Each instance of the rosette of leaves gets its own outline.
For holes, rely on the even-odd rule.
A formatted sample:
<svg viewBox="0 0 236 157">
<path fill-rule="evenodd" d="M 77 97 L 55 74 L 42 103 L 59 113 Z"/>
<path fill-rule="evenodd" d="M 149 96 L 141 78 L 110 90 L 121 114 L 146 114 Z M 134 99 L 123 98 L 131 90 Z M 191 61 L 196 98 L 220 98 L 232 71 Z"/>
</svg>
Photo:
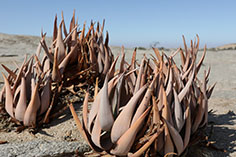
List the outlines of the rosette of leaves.
<svg viewBox="0 0 236 157">
<path fill-rule="evenodd" d="M 191 142 L 197 140 L 196 135 L 207 125 L 208 115 L 208 100 L 211 95 L 215 85 L 207 88 L 207 84 L 209 80 L 210 69 L 206 72 L 204 72 L 202 81 L 200 81 L 197 75 L 202 65 L 206 52 L 206 48 L 197 62 L 197 57 L 199 46 L 199 39 L 197 35 L 197 42 L 191 43 L 191 48 L 188 50 L 184 39 L 185 53 L 181 48 L 169 56 L 164 53 L 161 55 L 158 49 L 154 49 L 156 57 L 153 56 L 153 63 L 144 57 L 138 69 L 131 68 L 136 66 L 135 56 L 136 50 L 134 51 L 131 64 L 124 66 L 124 52 L 122 56 L 120 69 L 118 74 L 113 77 L 107 76 L 103 86 L 99 92 L 95 97 L 89 112 L 88 109 L 88 97 L 89 93 L 86 94 L 83 106 L 83 117 L 81 124 L 75 113 L 71 104 L 70 108 L 76 121 L 80 131 L 88 142 L 93 150 L 102 155 L 104 151 L 109 154 L 119 156 L 162 156 L 182 155 Z M 179 68 L 174 60 L 174 56 L 180 52 L 181 60 L 181 67 Z M 121 89 L 118 83 L 124 81 L 123 87 Z M 118 95 L 112 93 L 119 90 Z M 132 70 L 128 76 L 127 70 Z M 124 91 L 130 91 L 130 95 L 129 93 Z M 132 82 L 134 79 L 134 85 Z"/>
<path fill-rule="evenodd" d="M 206 46 L 201 57 L 197 61 L 199 45 L 199 38 L 197 35 L 197 42 L 191 42 L 191 46 L 189 50 L 184 40 L 185 53 L 182 49 L 180 49 L 168 56 L 163 53 L 163 56 L 159 53 L 158 49 L 154 49 L 156 55 L 153 59 L 158 71 L 157 84 L 154 88 L 154 92 L 152 98 L 152 110 L 149 116 L 149 120 L 144 124 L 147 124 L 144 131 L 145 133 L 142 138 L 138 139 L 135 148 L 139 150 L 132 156 L 139 156 L 143 155 L 154 156 L 166 156 L 164 155 L 173 156 L 173 154 L 181 156 L 189 146 L 200 139 L 198 133 L 202 131 L 207 124 L 208 120 L 208 100 L 210 97 L 214 88 L 215 84 L 210 87 L 206 87 L 209 80 L 210 68 L 208 72 L 204 71 L 202 81 L 197 76 L 199 72 L 206 54 Z M 181 65 L 179 69 L 174 60 L 174 56 L 180 52 Z"/>
<path fill-rule="evenodd" d="M 130 65 L 125 64 L 125 54 L 122 48 L 122 54 L 119 72 L 114 75 L 113 65 L 111 68 L 105 79 L 103 86 L 99 92 L 94 94 L 94 100 L 92 104 L 91 109 L 88 114 L 88 100 L 89 94 L 87 91 L 83 105 L 83 120 L 81 124 L 73 108 L 73 105 L 70 105 L 71 112 L 77 123 L 81 132 L 92 148 L 97 152 L 101 152 L 105 151 L 110 154 L 122 156 L 128 154 L 136 138 L 136 136 L 141 129 L 150 110 L 149 103 L 155 82 L 156 79 L 150 80 L 146 78 L 152 78 L 152 69 L 148 65 L 148 60 L 144 57 L 139 68 L 135 68 L 136 63 L 135 58 L 136 51 L 134 51 L 132 61 Z M 117 62 L 117 57 L 116 59 L 113 63 Z"/>
<path fill-rule="evenodd" d="M 78 22 L 75 18 L 75 13 L 74 13 L 70 23 L 70 27 L 68 32 L 64 21 L 63 12 L 62 15 L 62 19 L 58 28 L 57 23 L 57 16 L 55 17 L 53 33 L 52 43 L 48 49 L 45 39 L 46 34 L 42 34 L 42 39 L 40 42 L 39 48 L 42 47 L 45 53 L 43 59 L 47 58 L 50 60 L 52 72 L 52 82 L 62 82 L 64 86 L 68 86 L 78 84 L 93 84 L 97 76 L 102 83 L 104 81 L 105 75 L 108 71 L 113 61 L 113 55 L 109 46 L 109 36 L 107 31 L 106 35 L 105 42 L 104 39 L 103 33 L 105 21 L 104 20 L 102 26 L 98 23 L 95 29 L 95 23 L 92 21 L 88 31 L 86 33 L 86 24 L 84 24 L 82 30 L 78 30 Z"/>
<path fill-rule="evenodd" d="M 56 102 L 53 97 L 56 99 L 61 92 L 63 87 L 72 87 L 76 86 L 80 87 L 84 85 L 93 85 L 97 77 L 101 83 L 102 83 L 113 61 L 113 55 L 109 46 L 109 37 L 107 31 L 105 40 L 104 41 L 103 33 L 105 20 L 101 26 L 98 22 L 95 29 L 95 23 L 92 21 L 88 31 L 85 30 L 85 23 L 82 30 L 78 30 L 78 23 L 75 19 L 75 14 L 74 14 L 70 23 L 69 33 L 65 25 L 64 18 L 62 12 L 62 19 L 58 28 L 57 23 L 57 15 L 54 22 L 53 39 L 51 44 L 48 48 L 46 41 L 46 33 L 41 33 L 42 37 L 37 49 L 35 55 L 21 65 L 21 67 L 14 71 L 9 69 L 3 65 L 4 69 L 6 69 L 9 74 L 8 79 L 4 74 L 5 85 L 1 92 L 0 97 L 1 102 L 4 102 L 6 111 L 10 114 L 10 116 L 20 121 L 23 121 L 25 126 L 34 126 L 36 123 L 37 115 L 41 115 L 48 108 L 51 98 L 52 100 L 52 105 Z M 29 120 L 24 120 L 23 116 L 25 112 L 27 113 L 30 112 Z M 51 107 L 43 121 L 47 122 Z M 28 110 L 28 106 L 33 106 L 30 111 L 26 112 Z M 51 87 L 51 82 L 57 85 Z M 41 48 L 44 52 L 41 57 Z M 53 94 L 51 94 L 51 88 L 54 90 Z M 27 97 L 25 97 L 25 90 Z M 21 101 L 25 101 L 22 104 Z M 41 98 L 42 96 L 46 98 Z"/>
<path fill-rule="evenodd" d="M 2 64 L 2 67 L 8 72 L 8 78 L 2 73 L 4 80 L 4 85 L 1 92 L 1 102 L 4 104 L 6 112 L 14 119 L 21 123 L 25 126 L 35 127 L 37 123 L 37 119 L 46 112 L 49 106 L 51 97 L 51 78 L 49 74 L 49 69 L 47 70 L 48 72 L 43 72 L 42 69 L 46 69 L 46 64 L 41 65 L 38 61 L 37 56 L 34 55 L 27 60 L 26 56 L 24 61 L 20 67 L 13 71 L 8 68 Z"/>
</svg>

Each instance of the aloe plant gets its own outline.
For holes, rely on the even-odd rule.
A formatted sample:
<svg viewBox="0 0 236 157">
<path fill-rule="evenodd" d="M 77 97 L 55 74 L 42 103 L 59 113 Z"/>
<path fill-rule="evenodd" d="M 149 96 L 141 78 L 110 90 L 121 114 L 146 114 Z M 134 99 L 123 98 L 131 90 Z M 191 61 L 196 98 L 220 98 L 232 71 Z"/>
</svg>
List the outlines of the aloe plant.
<svg viewBox="0 0 236 157">
<path fill-rule="evenodd" d="M 48 108 L 50 103 L 51 87 L 51 78 L 40 70 L 39 62 L 34 62 L 34 57 L 37 56 L 33 56 L 28 59 L 28 61 L 26 57 L 20 68 L 18 73 L 12 71 L 2 64 L 2 66 L 9 74 L 8 78 L 2 73 L 4 80 L 4 85 L 2 95 L 3 99 L 5 102 L 5 109 L 8 114 L 12 117 L 21 122 L 26 126 L 36 126 L 36 120 L 38 115 L 42 115 Z"/>
<path fill-rule="evenodd" d="M 6 66 L 2 65 L 3 67 L 9 74 L 8 78 L 3 74 L 5 82 L 4 88 L 1 90 L 0 97 L 0 102 L 5 102 L 5 108 L 7 113 L 12 117 L 23 122 L 25 126 L 35 126 L 38 115 L 41 115 L 47 111 L 46 115 L 43 122 L 47 122 L 49 114 L 54 103 L 56 102 L 53 97 L 60 94 L 63 88 L 71 87 L 73 85 L 83 86 L 88 84 L 93 85 L 97 77 L 102 84 L 108 71 L 113 66 L 114 68 L 113 55 L 109 46 L 109 36 L 107 31 L 105 41 L 103 38 L 103 33 L 105 21 L 103 21 L 102 27 L 98 21 L 96 29 L 94 22 L 92 22 L 87 33 L 85 31 L 85 23 L 82 29 L 82 31 L 78 30 L 78 23 L 75 19 L 75 11 L 70 24 L 69 32 L 68 32 L 65 25 L 63 14 L 62 11 L 62 19 L 58 28 L 57 23 L 57 16 L 55 17 L 52 41 L 51 45 L 48 48 L 46 41 L 46 33 L 41 33 L 41 39 L 35 54 L 30 59 L 26 60 L 18 70 L 18 73 L 9 69 Z M 44 52 L 42 56 L 41 54 L 42 48 Z M 48 104 L 52 104 L 50 109 Z M 50 86 L 52 82 L 54 86 Z M 114 70 L 109 73 L 114 73 Z"/>
<path fill-rule="evenodd" d="M 206 48 L 197 63 L 197 55 L 199 47 L 199 38 L 197 35 L 197 42 L 192 43 L 190 49 L 187 48 L 184 37 L 185 52 L 180 48 L 169 56 L 164 53 L 161 55 L 158 49 L 153 48 L 156 57 L 152 56 L 152 62 L 145 57 L 142 60 L 139 68 L 135 70 L 136 64 L 135 59 L 136 53 L 135 49 L 132 60 L 130 65 L 124 66 L 125 58 L 124 51 L 122 54 L 119 72 L 115 75 L 107 75 L 103 86 L 94 99 L 89 112 L 88 109 L 88 99 L 89 93 L 86 94 L 83 106 L 83 118 L 81 123 L 74 111 L 72 103 L 70 107 L 73 115 L 78 125 L 80 131 L 84 136 L 93 150 L 98 153 L 105 152 L 112 155 L 123 156 L 140 156 L 145 154 L 149 156 L 167 155 L 171 155 L 175 154 L 180 155 L 185 151 L 196 132 L 207 125 L 208 111 L 207 103 L 215 85 L 207 89 L 207 84 L 210 70 L 205 74 L 201 82 L 197 76 L 206 54 Z M 181 55 L 182 67 L 179 69 L 174 60 L 174 56 L 178 53 Z M 126 97 L 128 101 L 123 101 Z"/>
<path fill-rule="evenodd" d="M 62 14 L 62 19 L 58 28 L 57 23 L 57 16 L 55 17 L 54 24 L 53 39 L 52 43 L 48 49 L 45 39 L 45 34 L 42 33 L 42 40 L 40 41 L 41 45 L 38 45 L 43 48 L 45 53 L 45 57 L 48 58 L 53 65 L 52 70 L 52 80 L 55 82 L 60 82 L 62 81 L 67 82 L 71 82 L 72 84 L 84 82 L 92 85 L 95 81 L 96 77 L 98 77 L 102 83 L 104 81 L 105 75 L 108 71 L 110 66 L 113 61 L 113 55 L 109 46 L 109 36 L 107 31 L 105 41 L 104 40 L 103 32 L 104 28 L 105 20 L 103 22 L 102 27 L 98 21 L 96 29 L 94 22 L 92 22 L 87 33 L 85 31 L 86 24 L 84 24 L 81 31 L 78 30 L 78 21 L 75 20 L 75 13 L 74 13 L 70 23 L 70 27 L 69 32 L 67 31 L 64 20 L 63 13 Z M 62 37 L 64 33 L 64 38 Z"/>
</svg>

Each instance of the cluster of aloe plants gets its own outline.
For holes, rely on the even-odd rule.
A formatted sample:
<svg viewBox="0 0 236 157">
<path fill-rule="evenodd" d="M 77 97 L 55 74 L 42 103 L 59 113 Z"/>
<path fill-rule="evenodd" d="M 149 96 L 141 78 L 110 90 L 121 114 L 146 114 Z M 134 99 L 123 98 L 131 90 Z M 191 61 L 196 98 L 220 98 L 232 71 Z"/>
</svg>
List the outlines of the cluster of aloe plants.
<svg viewBox="0 0 236 157">
<path fill-rule="evenodd" d="M 210 71 L 204 73 L 202 81 L 200 81 L 197 75 L 202 65 L 206 52 L 206 48 L 197 63 L 197 57 L 199 46 L 199 39 L 197 35 L 197 42 L 191 43 L 190 49 L 188 49 L 184 39 L 185 53 L 181 48 L 169 56 L 164 53 L 160 54 L 157 48 L 153 49 L 157 57 L 152 56 L 152 61 L 144 57 L 139 67 L 135 61 L 136 51 L 135 49 L 130 65 L 126 62 L 124 52 L 122 54 L 119 72 L 114 75 L 114 65 L 110 68 L 109 72 L 106 76 L 103 86 L 99 92 L 94 94 L 94 100 L 88 112 L 88 98 L 89 94 L 87 91 L 83 105 L 83 115 L 81 123 L 75 113 L 72 105 L 69 106 L 80 131 L 88 142 L 92 149 L 98 153 L 105 152 L 112 155 L 123 156 L 139 156 L 144 155 L 153 156 L 171 154 L 181 155 L 188 146 L 190 142 L 193 138 L 197 131 L 206 126 L 208 118 L 208 100 L 213 90 L 214 85 L 207 89 L 208 78 Z M 177 66 L 173 58 L 178 52 L 181 57 L 181 67 Z M 113 63 L 116 64 L 116 59 Z"/>
<path fill-rule="evenodd" d="M 9 75 L 7 77 L 3 74 L 5 83 L 0 94 L 0 102 L 4 103 L 6 112 L 12 117 L 26 126 L 36 126 L 38 117 L 44 115 L 46 120 L 55 101 L 55 95 L 61 92 L 63 87 L 69 87 L 72 85 L 86 85 L 93 86 L 97 77 L 102 87 L 98 92 L 98 81 L 96 81 L 95 91 L 93 97 L 93 101 L 89 111 L 89 90 L 85 95 L 83 106 L 82 124 L 75 112 L 72 104 L 69 105 L 73 116 L 78 126 L 80 131 L 93 150 L 98 153 L 106 153 L 119 156 L 139 156 L 143 155 L 152 156 L 171 154 L 181 155 L 186 149 L 199 131 L 207 125 L 208 115 L 208 101 L 215 86 L 207 87 L 209 77 L 210 69 L 203 74 L 203 80 L 199 79 L 198 74 L 202 65 L 206 52 L 206 48 L 198 61 L 199 38 L 193 43 L 191 40 L 191 47 L 188 49 L 184 38 L 184 50 L 180 49 L 168 56 L 163 51 L 162 55 L 156 48 L 153 48 L 155 55 L 149 60 L 145 55 L 139 64 L 136 59 L 136 50 L 135 48 L 130 64 L 126 60 L 123 46 L 119 69 L 115 70 L 119 55 L 115 59 L 108 44 L 109 40 L 108 33 L 106 33 L 105 41 L 103 36 L 104 20 L 102 26 L 98 23 L 95 29 L 95 23 L 92 22 L 86 34 L 85 29 L 85 23 L 81 31 L 79 30 L 74 14 L 70 24 L 69 32 L 67 32 L 62 13 L 62 19 L 58 28 L 56 15 L 54 23 L 53 39 L 51 44 L 48 48 L 46 41 L 46 34 L 42 33 L 42 37 L 35 55 L 27 59 L 26 57 L 23 64 L 14 71 L 2 65 Z M 181 61 L 180 67 L 175 63 L 174 56 L 179 53 Z M 42 47 L 44 52 L 42 58 L 40 55 Z"/>
<path fill-rule="evenodd" d="M 42 38 L 39 43 L 35 54 L 28 59 L 26 58 L 21 67 L 13 71 L 3 65 L 2 66 L 9 74 L 7 78 L 3 73 L 5 84 L 0 95 L 0 102 L 5 105 L 6 112 L 13 118 L 19 121 L 23 121 L 24 126 L 36 126 L 36 119 L 47 110 L 48 111 L 44 119 L 44 123 L 48 120 L 48 116 L 51 110 L 51 106 L 56 102 L 54 98 L 61 92 L 63 87 L 69 87 L 72 85 L 92 85 L 98 76 L 100 82 L 104 82 L 105 75 L 108 71 L 113 61 L 113 55 L 108 44 L 109 40 L 108 32 L 106 35 L 106 39 L 103 38 L 104 20 L 102 26 L 98 23 L 96 28 L 94 22 L 92 22 L 86 34 L 85 23 L 81 31 L 80 31 L 74 14 L 70 23 L 69 33 L 65 25 L 64 18 L 62 12 L 62 19 L 58 28 L 57 23 L 57 16 L 55 17 L 52 41 L 51 45 L 48 47 L 46 40 L 46 33 L 41 33 Z M 41 55 L 42 48 L 44 53 Z"/>
</svg>

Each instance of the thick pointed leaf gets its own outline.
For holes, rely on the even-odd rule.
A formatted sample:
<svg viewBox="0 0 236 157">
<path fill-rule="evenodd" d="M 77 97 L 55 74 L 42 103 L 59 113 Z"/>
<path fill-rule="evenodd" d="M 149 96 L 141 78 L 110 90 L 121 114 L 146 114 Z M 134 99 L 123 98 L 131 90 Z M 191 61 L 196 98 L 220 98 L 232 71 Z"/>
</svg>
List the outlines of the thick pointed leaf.
<svg viewBox="0 0 236 157">
<path fill-rule="evenodd" d="M 176 125 L 176 130 L 177 128 L 178 132 L 180 132 L 184 124 L 183 110 L 179 100 L 178 97 L 177 93 L 176 93 L 175 89 L 173 89 L 174 93 L 174 100 L 175 98 L 174 105 L 174 117 Z"/>
<path fill-rule="evenodd" d="M 71 32 L 75 24 L 75 10 L 73 10 L 73 14 L 70 24 L 69 32 Z"/>
<path fill-rule="evenodd" d="M 15 108 L 17 103 L 19 99 L 20 92 L 21 88 L 21 85 L 19 85 L 16 89 L 13 96 L 13 108 Z"/>
<path fill-rule="evenodd" d="M 97 95 L 93 103 L 89 114 L 88 121 L 88 130 L 91 134 L 92 125 L 92 121 L 93 122 L 99 110 L 100 102 L 103 88 L 102 88 Z M 109 81 L 108 86 L 108 95 L 110 95 L 111 91 L 115 86 L 116 85 L 115 80 L 116 82 L 117 77 L 115 77 Z"/>
<path fill-rule="evenodd" d="M 83 121 L 86 129 L 88 130 L 88 125 L 87 127 L 88 123 L 88 103 L 89 93 L 87 90 L 86 92 L 83 104 Z"/>
<path fill-rule="evenodd" d="M 131 70 L 134 70 L 136 66 L 135 67 L 136 55 L 136 48 L 135 48 L 132 56 L 131 65 Z M 133 72 L 130 76 L 132 83 L 133 86 L 135 86 L 136 78 L 135 74 Z"/>
<path fill-rule="evenodd" d="M 99 119 L 100 125 L 102 129 L 102 130 L 109 131 L 111 128 L 114 122 L 114 118 L 112 112 L 111 106 L 109 101 L 108 88 L 108 74 L 105 79 L 102 92 L 101 97 L 99 111 L 100 118 Z"/>
<path fill-rule="evenodd" d="M 213 91 L 216 84 L 215 82 L 211 87 L 208 88 L 207 93 L 207 98 L 208 100 L 211 96 Z"/>
<path fill-rule="evenodd" d="M 23 120 L 25 126 L 36 126 L 36 122 L 37 112 L 40 107 L 40 100 L 38 91 L 39 87 L 39 86 L 38 82 L 33 90 L 32 88 L 33 93 L 32 94 L 31 99 L 25 112 L 24 118 L 24 122 Z M 34 84 L 34 81 L 32 81 L 32 84 Z"/>
<path fill-rule="evenodd" d="M 63 43 L 62 30 L 62 23 L 60 23 L 57 35 L 57 38 L 56 45 L 55 49 L 58 49 L 57 59 L 58 63 L 59 65 L 65 57 L 66 56 L 64 42 Z"/>
<path fill-rule="evenodd" d="M 169 95 L 172 90 L 173 82 L 173 72 L 171 67 L 169 67 L 169 73 L 167 86 L 166 90 L 167 96 Z M 168 100 L 168 102 L 169 102 L 169 101 Z"/>
<path fill-rule="evenodd" d="M 77 35 L 78 37 L 77 27 L 78 25 L 77 24 L 73 24 L 72 27 L 75 27 L 71 30 L 73 31 L 69 33 L 64 40 L 64 44 L 67 43 L 68 43 L 69 48 L 70 46 L 70 51 L 76 51 L 76 53 L 70 54 L 72 52 L 68 52 L 67 55 L 67 56 L 70 55 L 69 63 L 65 63 L 68 64 L 73 64 L 77 62 L 78 56 L 79 54 L 78 49 L 77 47 L 79 43 L 78 44 Z M 72 40 L 69 42 L 67 42 L 68 37 L 69 38 Z M 66 58 L 62 61 L 64 62 L 64 61 Z M 71 35 L 71 39 L 70 37 Z"/>
<path fill-rule="evenodd" d="M 117 116 L 119 113 L 120 106 L 123 106 L 124 103 L 123 103 L 127 98 L 128 95 L 126 93 L 124 81 L 124 72 L 123 72 L 120 77 L 118 81 L 117 82 L 116 88 L 115 88 L 114 92 L 109 98 L 110 101 L 112 106 L 112 110 L 114 117 L 118 117 Z M 121 98 L 122 96 L 122 100 Z"/>
<path fill-rule="evenodd" d="M 141 75 L 140 88 L 145 84 L 146 84 L 147 80 L 147 76 L 148 64 L 150 63 L 147 62 L 144 67 L 143 73 Z"/>
<path fill-rule="evenodd" d="M 185 118 L 186 116 L 185 120 L 186 122 L 185 129 L 184 144 L 184 150 L 188 145 L 190 140 L 191 132 L 191 116 L 190 109 L 189 105 L 186 109 L 185 114 L 186 115 Z"/>
<path fill-rule="evenodd" d="M 204 48 L 203 54 L 196 67 L 196 73 L 198 73 L 200 69 L 206 54 L 206 44 Z"/>
<path fill-rule="evenodd" d="M 102 59 L 102 55 L 100 51 L 99 51 L 97 60 L 98 64 L 98 67 L 99 73 L 102 73 L 103 69 L 104 65 L 103 67 Z"/>
<path fill-rule="evenodd" d="M 45 56 L 45 61 L 42 63 L 44 63 L 43 66 L 43 72 L 46 73 L 50 71 L 50 61 L 46 55 Z"/>
<path fill-rule="evenodd" d="M 91 40 L 90 45 L 88 43 L 89 52 L 90 56 L 89 54 L 89 59 L 92 64 L 97 64 L 97 59 L 94 48 L 94 40 Z"/>
<path fill-rule="evenodd" d="M 31 90 L 31 82 L 33 75 L 32 71 L 33 65 L 33 60 L 32 60 L 29 65 L 26 74 L 25 72 L 26 86 L 26 91 L 27 99 L 28 103 L 30 100 L 32 91 Z"/>
<path fill-rule="evenodd" d="M 57 48 L 54 55 L 54 60 L 52 74 L 52 81 L 56 82 L 60 82 L 61 80 L 61 74 L 59 70 L 58 63 L 58 55 L 59 51 L 58 53 L 58 48 Z"/>
<path fill-rule="evenodd" d="M 160 66 L 162 69 L 164 73 L 166 73 L 168 68 L 167 68 L 165 64 L 162 63 L 164 63 L 163 58 L 160 54 L 159 50 L 157 48 L 153 48 L 154 51 L 156 55 L 159 62 L 160 64 L 161 62 L 161 66 Z"/>
<path fill-rule="evenodd" d="M 160 114 L 157 103 L 156 102 L 155 98 L 156 97 L 152 96 L 153 108 L 153 124 L 161 126 L 160 125 Z"/>
<path fill-rule="evenodd" d="M 15 80 L 17 76 L 16 74 L 7 67 L 5 65 L 1 64 L 4 69 L 10 74 L 8 75 L 12 75 L 10 76 Z"/>
<path fill-rule="evenodd" d="M 63 31 L 65 36 L 68 36 L 67 30 L 65 25 L 63 12 L 62 10 L 61 15 L 62 19 L 63 23 L 62 21 L 63 27 Z M 57 34 L 57 33 L 56 32 L 56 34 Z"/>
<path fill-rule="evenodd" d="M 139 72 L 135 86 L 134 93 L 135 94 L 140 88 L 141 82 L 142 74 L 144 70 L 145 62 L 145 56 L 142 60 L 140 67 Z"/>
<path fill-rule="evenodd" d="M 57 15 L 55 15 L 54 25 L 53 34 L 53 41 L 55 41 L 57 37 L 58 28 L 57 27 Z"/>
<path fill-rule="evenodd" d="M 40 43 L 39 42 L 36 52 L 37 57 L 39 57 L 42 47 Z"/>
<path fill-rule="evenodd" d="M 157 78 L 157 76 L 155 76 L 148 88 L 148 89 L 145 94 L 144 97 L 136 111 L 131 123 L 131 125 L 135 123 L 137 119 L 141 116 L 148 106 L 150 102 L 151 94 L 153 93 L 155 82 Z"/>
<path fill-rule="evenodd" d="M 175 52 L 171 53 L 170 58 L 172 58 L 177 55 L 177 53 L 181 51 L 181 48 L 178 48 Z"/>
<path fill-rule="evenodd" d="M 195 61 L 192 61 L 191 65 L 190 66 L 183 74 L 182 76 L 181 74 L 181 78 L 182 80 L 186 79 L 186 78 L 192 70 L 193 67 L 195 63 Z"/>
<path fill-rule="evenodd" d="M 172 116 L 171 113 L 170 106 L 167 101 L 167 98 L 166 93 L 162 85 L 160 90 L 162 90 L 163 96 L 163 106 L 164 106 L 162 111 L 162 115 L 163 119 L 164 119 L 170 123 L 171 124 L 173 124 Z"/>
<path fill-rule="evenodd" d="M 96 80 L 94 92 L 94 100 L 95 100 L 98 93 L 98 80 L 99 78 L 97 76 Z"/>
<path fill-rule="evenodd" d="M 203 96 L 203 103 L 204 107 L 203 105 L 204 109 L 204 118 L 201 125 L 199 126 L 202 127 L 207 124 L 208 120 L 208 102 L 206 88 L 207 88 L 206 85 L 206 79 L 207 75 L 206 77 L 206 71 L 204 71 L 204 77 L 201 90 L 202 90 Z"/>
<path fill-rule="evenodd" d="M 102 129 L 100 125 L 99 118 L 100 120 L 99 116 L 100 116 L 98 112 L 97 118 L 96 116 L 94 124 L 91 134 L 91 138 L 93 142 L 97 147 L 102 148 L 101 145 L 100 141 L 101 137 Z"/>
<path fill-rule="evenodd" d="M 157 48 L 153 48 L 154 51 L 157 58 L 159 62 L 162 62 L 163 61 L 159 51 Z"/>
<path fill-rule="evenodd" d="M 132 118 L 134 111 L 135 108 L 137 104 L 140 99 L 140 98 L 146 89 L 147 87 L 147 85 L 146 85 L 141 88 L 140 89 L 130 100 L 124 108 L 116 119 L 112 128 L 111 133 L 111 139 L 114 144 L 128 129 L 129 129 Z"/>
<path fill-rule="evenodd" d="M 77 43 L 71 50 L 68 54 L 68 55 L 65 56 L 65 57 L 58 66 L 60 73 L 61 74 L 63 74 L 66 67 L 70 61 L 70 59 L 74 57 L 75 53 L 77 53 Z"/>
<path fill-rule="evenodd" d="M 105 46 L 104 50 L 105 48 L 104 52 L 105 50 L 105 59 L 104 66 L 103 73 L 105 76 L 108 71 L 110 67 L 109 58 L 109 56 L 107 48 Z"/>
<path fill-rule="evenodd" d="M 5 75 L 2 73 L 4 79 L 5 87 L 6 100 L 5 101 L 5 108 L 8 113 L 11 117 L 14 117 L 13 110 L 13 97 L 10 84 L 9 83 Z"/>
<path fill-rule="evenodd" d="M 110 79 L 110 78 L 114 77 L 115 71 L 115 67 L 119 57 L 118 55 L 112 63 L 108 73 L 109 75 L 109 81 Z"/>
<path fill-rule="evenodd" d="M 164 137 L 165 135 L 164 140 L 164 155 L 168 153 L 173 153 L 174 151 L 174 146 L 170 135 L 169 130 L 166 123 L 164 125 Z"/>
<path fill-rule="evenodd" d="M 167 125 L 169 132 L 173 140 L 173 144 L 174 143 L 176 148 L 177 148 L 178 155 L 179 155 L 183 152 L 184 148 L 183 140 L 179 133 L 169 122 L 164 119 L 163 119 Z"/>
<path fill-rule="evenodd" d="M 178 95 L 179 101 L 181 102 L 189 90 L 190 87 L 192 83 L 194 78 L 194 74 L 195 68 L 193 68 L 193 70 L 190 75 L 190 77 L 188 81 L 185 86 Z"/>
<path fill-rule="evenodd" d="M 92 148 L 94 151 L 99 152 L 103 151 L 101 149 L 94 145 L 94 144 L 91 139 L 90 135 L 87 131 L 87 130 L 84 129 L 77 115 L 73 106 L 73 104 L 69 104 L 69 107 L 73 117 L 76 123 L 77 127 L 79 131 L 85 139 L 89 145 L 91 149 Z"/>
<path fill-rule="evenodd" d="M 23 121 L 24 120 L 24 116 L 27 106 L 27 102 L 26 87 L 26 82 L 24 77 L 22 77 L 21 82 L 21 88 L 20 86 L 21 91 L 20 92 L 20 96 L 16 106 L 15 114 L 15 118 L 20 121 Z"/>
<path fill-rule="evenodd" d="M 85 30 L 86 22 L 84 22 L 82 31 L 80 37 L 80 41 L 82 44 L 82 42 L 84 38 Z"/>
<path fill-rule="evenodd" d="M 183 67 L 183 72 L 186 72 L 189 67 L 190 57 L 191 59 L 189 51 L 186 55 L 186 59 L 185 63 Z"/>
<path fill-rule="evenodd" d="M 194 121 L 192 128 L 192 133 L 196 132 L 196 131 L 198 128 L 203 118 L 203 116 L 205 112 L 205 106 L 204 102 L 205 102 L 203 99 L 203 95 L 201 94 L 199 99 L 201 100 L 200 104 L 198 106 L 196 111 L 198 111 L 194 114 L 196 115 Z"/>
<path fill-rule="evenodd" d="M 52 78 L 48 77 L 42 90 L 41 97 L 41 103 L 40 114 L 43 114 L 48 108 L 50 104 L 51 90 L 51 79 Z"/>
<path fill-rule="evenodd" d="M 27 57 L 26 55 L 25 58 L 19 70 L 19 73 L 18 73 L 13 86 L 12 92 L 14 93 L 19 84 L 23 73 L 23 69 L 24 69 Z"/>
<path fill-rule="evenodd" d="M 134 124 L 132 124 L 130 128 L 123 134 L 117 142 L 115 148 L 111 150 L 111 153 L 117 155 L 122 156 L 127 155 L 130 150 L 132 146 L 136 136 L 144 121 L 144 120 L 148 114 L 151 107 L 149 107 L 137 120 Z"/>
<path fill-rule="evenodd" d="M 180 50 L 181 64 L 183 68 L 185 63 L 186 59 L 185 61 L 185 56 L 182 49 Z"/>
<path fill-rule="evenodd" d="M 101 32 L 103 32 L 105 23 L 105 19 L 104 18 L 103 23 L 101 28 Z"/>
<path fill-rule="evenodd" d="M 125 71 L 125 59 L 124 46 L 122 46 L 121 51 L 122 54 L 120 64 L 120 68 L 119 71 L 120 69 L 119 73 L 121 73 Z"/>
<path fill-rule="evenodd" d="M 45 41 L 45 36 L 43 36 L 40 42 L 40 43 L 44 50 L 45 54 L 49 59 L 52 64 L 53 64 L 54 61 L 52 60 L 54 60 L 53 57 L 53 56 L 49 51 Z"/>
<path fill-rule="evenodd" d="M 67 43 L 70 45 L 69 42 L 71 42 L 71 37 L 73 37 L 76 32 L 77 34 L 77 30 L 78 26 L 77 23 L 72 30 L 66 37 L 64 40 L 64 44 Z M 77 42 L 76 41 L 76 43 L 77 43 Z M 73 47 L 73 46 L 72 45 L 72 47 Z"/>
</svg>

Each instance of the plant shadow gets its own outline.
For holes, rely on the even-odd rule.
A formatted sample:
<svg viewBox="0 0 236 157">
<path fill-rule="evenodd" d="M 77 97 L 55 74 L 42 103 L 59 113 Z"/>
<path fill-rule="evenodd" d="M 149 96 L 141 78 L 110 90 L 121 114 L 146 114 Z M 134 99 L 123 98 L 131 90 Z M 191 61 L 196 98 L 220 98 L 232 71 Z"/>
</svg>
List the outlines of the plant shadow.
<svg viewBox="0 0 236 157">
<path fill-rule="evenodd" d="M 236 118 L 236 114 L 232 111 L 227 112 L 229 113 L 223 114 L 216 114 L 213 110 L 213 112 L 209 114 L 209 119 L 208 117 L 209 124 L 207 130 L 208 133 L 210 133 L 209 136 L 209 141 L 213 141 L 217 142 L 213 145 L 217 147 L 217 148 L 226 150 L 226 152 L 213 150 L 212 151 L 213 156 L 217 157 L 232 156 L 231 153 L 236 153 L 236 123 L 235 125 Z"/>
<path fill-rule="evenodd" d="M 68 104 L 63 104 L 64 107 L 61 107 L 60 111 L 58 112 L 60 113 L 56 113 L 57 115 L 49 120 L 49 123 L 44 124 L 39 128 L 37 133 L 43 134 L 47 136 L 51 136 L 52 135 L 48 135 L 44 130 L 46 128 L 48 128 L 53 127 L 57 125 L 65 122 L 73 118 L 71 112 L 69 108 L 70 107 L 66 105 Z M 73 103 L 74 108 L 78 116 L 79 118 L 82 110 L 82 102 L 75 102 L 77 103 Z"/>
</svg>

